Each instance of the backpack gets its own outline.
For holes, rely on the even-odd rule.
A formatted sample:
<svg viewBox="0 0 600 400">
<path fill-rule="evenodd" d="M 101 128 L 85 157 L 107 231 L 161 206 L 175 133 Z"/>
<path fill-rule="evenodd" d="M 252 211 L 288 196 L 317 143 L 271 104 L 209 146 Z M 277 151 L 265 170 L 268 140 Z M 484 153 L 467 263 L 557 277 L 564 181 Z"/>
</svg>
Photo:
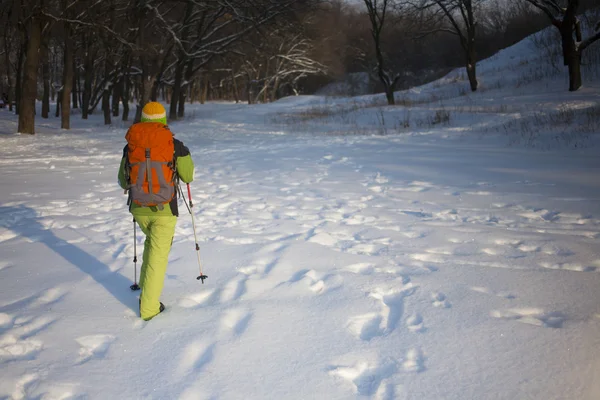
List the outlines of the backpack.
<svg viewBox="0 0 600 400">
<path fill-rule="evenodd" d="M 165 124 L 152 122 L 145 122 L 132 125 L 125 136 L 127 141 L 126 152 L 126 165 L 125 169 L 128 182 L 130 201 L 138 205 L 147 207 L 155 206 L 160 210 L 175 197 L 175 178 L 176 180 L 174 153 L 174 136 Z"/>
</svg>

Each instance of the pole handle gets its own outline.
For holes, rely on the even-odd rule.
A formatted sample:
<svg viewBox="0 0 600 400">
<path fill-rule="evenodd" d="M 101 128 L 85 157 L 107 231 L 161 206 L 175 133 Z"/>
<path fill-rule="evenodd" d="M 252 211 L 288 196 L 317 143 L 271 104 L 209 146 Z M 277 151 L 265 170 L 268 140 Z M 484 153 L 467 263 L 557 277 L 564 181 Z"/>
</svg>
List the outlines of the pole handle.
<svg viewBox="0 0 600 400">
<path fill-rule="evenodd" d="M 193 204 L 192 200 L 190 187 L 189 183 L 185 184 L 187 185 L 187 189 L 188 195 L 189 200 L 190 208 L 193 208 Z"/>
</svg>

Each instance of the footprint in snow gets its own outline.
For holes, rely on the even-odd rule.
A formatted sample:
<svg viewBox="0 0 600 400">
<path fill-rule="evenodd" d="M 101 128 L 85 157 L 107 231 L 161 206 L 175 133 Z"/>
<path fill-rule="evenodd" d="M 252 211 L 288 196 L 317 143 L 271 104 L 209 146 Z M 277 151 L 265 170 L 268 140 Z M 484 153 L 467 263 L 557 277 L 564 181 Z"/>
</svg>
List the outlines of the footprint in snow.
<svg viewBox="0 0 600 400">
<path fill-rule="evenodd" d="M 40 341 L 32 339 L 23 340 L 11 334 L 0 336 L 0 358 L 3 362 L 19 360 L 31 360 L 35 359 L 43 347 L 43 343 Z"/>
<path fill-rule="evenodd" d="M 12 315 L 4 313 L 0 313 L 0 329 L 4 330 L 10 327 L 12 327 L 14 319 Z"/>
<path fill-rule="evenodd" d="M 191 308 L 193 309 L 201 307 L 209 303 L 213 300 L 214 294 L 217 292 L 213 289 L 211 289 L 186 296 L 178 301 L 178 305 L 184 308 Z"/>
<path fill-rule="evenodd" d="M 389 362 L 377 365 L 371 365 L 366 362 L 360 362 L 352 366 L 331 366 L 328 372 L 330 376 L 341 378 L 351 384 L 356 394 L 363 396 L 372 396 L 377 393 L 383 380 L 390 377 L 395 374 L 398 368 L 394 360 Z"/>
<path fill-rule="evenodd" d="M 593 266 L 576 263 L 541 263 L 540 265 L 544 268 L 558 270 L 563 270 L 579 272 L 592 272 L 597 270 L 597 267 Z"/>
<path fill-rule="evenodd" d="M 506 291 L 495 292 L 492 290 L 488 288 L 484 287 L 471 287 L 470 289 L 475 292 L 493 295 L 503 298 L 508 299 L 514 299 L 517 297 L 516 296 Z"/>
<path fill-rule="evenodd" d="M 512 308 L 514 309 L 500 310 L 494 310 L 490 313 L 492 317 L 500 319 L 511 320 L 515 320 L 519 322 L 537 326 L 556 328 L 561 328 L 566 319 L 565 315 L 559 312 L 547 312 L 542 309 L 536 308 Z"/>
<path fill-rule="evenodd" d="M 408 350 L 404 360 L 402 364 L 402 367 L 405 372 L 423 372 L 425 369 L 424 360 L 424 356 L 422 352 L 419 348 L 412 348 Z"/>
<path fill-rule="evenodd" d="M 223 332 L 231 332 L 235 335 L 241 335 L 247 328 L 252 316 L 252 313 L 246 310 L 238 308 L 234 308 L 226 311 L 220 321 L 220 327 Z"/>
<path fill-rule="evenodd" d="M 368 295 L 380 301 L 381 310 L 376 313 L 370 313 L 356 316 L 349 319 L 346 326 L 350 333 L 364 341 L 368 341 L 377 336 L 382 336 L 390 333 L 396 329 L 398 323 L 402 318 L 404 310 L 404 298 L 413 294 L 417 288 L 410 283 L 400 290 L 394 289 L 390 290 L 378 289 Z"/>
<path fill-rule="evenodd" d="M 343 278 L 339 275 L 335 274 L 331 274 L 319 275 L 316 271 L 312 270 L 307 270 L 299 280 L 306 282 L 310 290 L 314 293 L 319 295 L 324 294 L 333 290 L 340 288 L 343 284 Z"/>
<path fill-rule="evenodd" d="M 58 302 L 63 299 L 67 295 L 67 291 L 59 287 L 54 287 L 56 288 L 51 288 L 43 292 L 36 300 L 31 306 L 49 306 Z"/>
<path fill-rule="evenodd" d="M 246 287 L 247 275 L 240 274 L 240 275 L 226 283 L 221 293 L 220 300 L 223 303 L 231 302 L 240 299 L 247 291 Z"/>
<path fill-rule="evenodd" d="M 187 345 L 182 353 L 182 357 L 179 363 L 177 370 L 178 375 L 184 376 L 194 372 L 198 373 L 203 370 L 205 366 L 209 364 L 214 359 L 214 350 L 216 346 L 216 343 L 208 343 L 206 338 L 202 338 Z"/>
<path fill-rule="evenodd" d="M 101 359 L 105 356 L 109 349 L 111 344 L 115 341 L 116 337 L 112 335 L 102 334 L 85 336 L 76 339 L 76 340 L 80 346 L 78 364 L 82 364 L 94 358 Z"/>
<path fill-rule="evenodd" d="M 6 262 L 0 262 L 0 271 L 2 271 L 4 270 L 12 267 L 12 265 Z M 2 241 L 0 237 L 0 242 Z"/>
<path fill-rule="evenodd" d="M 347 266 L 343 268 L 344 270 L 355 274 L 364 275 L 369 275 L 373 274 L 375 267 L 375 265 L 368 263 L 355 263 L 357 264 L 352 264 Z"/>
<path fill-rule="evenodd" d="M 450 308 L 451 304 L 448 300 L 445 294 L 440 292 L 435 292 L 431 294 L 432 299 L 432 303 L 435 307 L 444 308 Z"/>
<path fill-rule="evenodd" d="M 44 315 L 39 317 L 33 317 L 25 322 L 18 324 L 22 325 L 13 329 L 12 333 L 17 334 L 20 339 L 26 339 L 36 335 L 40 332 L 44 330 L 54 323 L 57 319 L 47 315 Z M 19 321 L 18 319 L 15 321 Z"/>
<path fill-rule="evenodd" d="M 381 325 L 384 319 L 383 315 L 379 313 L 369 313 L 352 317 L 348 321 L 346 327 L 354 336 L 364 341 L 368 341 L 377 336 L 383 336 L 385 332 Z"/>
<path fill-rule="evenodd" d="M 33 398 L 30 392 L 38 383 L 40 379 L 38 374 L 33 373 L 21 376 L 19 380 L 15 383 L 15 388 L 10 398 L 12 400 L 21 400 L 26 399 Z"/>
<path fill-rule="evenodd" d="M 406 319 L 406 325 L 409 331 L 414 332 L 424 332 L 425 330 L 424 321 L 422 317 L 419 313 L 415 313 L 410 316 Z"/>
</svg>

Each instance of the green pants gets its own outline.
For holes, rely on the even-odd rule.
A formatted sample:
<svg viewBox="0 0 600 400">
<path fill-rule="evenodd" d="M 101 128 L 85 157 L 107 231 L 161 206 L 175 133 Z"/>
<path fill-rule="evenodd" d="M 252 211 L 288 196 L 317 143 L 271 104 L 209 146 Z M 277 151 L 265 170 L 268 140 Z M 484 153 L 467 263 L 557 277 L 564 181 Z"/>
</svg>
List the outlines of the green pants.
<svg viewBox="0 0 600 400">
<path fill-rule="evenodd" d="M 141 289 L 140 304 L 140 315 L 142 319 L 148 320 L 157 315 L 160 311 L 160 297 L 163 289 L 169 255 L 174 235 L 177 217 L 173 216 L 145 216 L 137 215 L 135 219 L 143 232 L 146 236 L 144 247 L 143 258 L 140 274 L 139 285 Z"/>
</svg>

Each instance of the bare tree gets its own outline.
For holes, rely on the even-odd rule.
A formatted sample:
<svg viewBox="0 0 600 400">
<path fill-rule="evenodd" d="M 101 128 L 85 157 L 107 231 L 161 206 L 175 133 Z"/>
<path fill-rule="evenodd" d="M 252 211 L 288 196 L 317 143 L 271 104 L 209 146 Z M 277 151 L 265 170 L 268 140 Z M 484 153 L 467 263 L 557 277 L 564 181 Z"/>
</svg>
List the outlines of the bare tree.
<svg viewBox="0 0 600 400">
<path fill-rule="evenodd" d="M 194 0 L 183 0 L 172 4 L 151 6 L 158 27 L 164 30 L 175 44 L 176 59 L 172 69 L 172 90 L 169 117 L 172 121 L 183 115 L 188 88 L 195 74 L 204 68 L 215 59 L 229 53 L 234 45 L 251 32 L 260 28 L 278 17 L 291 12 L 300 6 L 305 7 L 321 0 L 257 0 L 250 2 L 246 0 L 217 0 L 206 2 L 201 2 Z"/>
<path fill-rule="evenodd" d="M 12 58 L 14 51 L 22 47 L 17 39 L 15 42 L 15 37 L 18 38 L 20 36 L 16 28 L 17 22 L 17 18 L 15 11 L 15 2 L 3 2 L 2 6 L 0 6 L 0 23 L 4 28 L 4 33 L 2 38 L 4 43 L 2 50 L 4 54 L 4 65 L 6 77 L 6 83 L 5 92 L 1 94 L 6 96 L 6 101 L 8 101 L 8 107 L 11 112 L 13 111 L 13 89 L 14 75 L 13 73 L 16 69 L 16 64 Z"/>
<path fill-rule="evenodd" d="M 250 77 L 249 85 L 253 88 L 250 103 L 258 102 L 261 96 L 264 102 L 273 101 L 277 99 L 281 90 L 285 88 L 291 93 L 298 94 L 298 85 L 301 80 L 309 76 L 327 74 L 327 67 L 316 60 L 313 55 L 316 49 L 315 44 L 300 31 L 289 25 L 283 25 L 271 31 L 268 35 L 261 35 L 252 39 L 243 49 L 254 49 L 244 56 L 243 75 Z"/>
<path fill-rule="evenodd" d="M 49 50 L 49 37 L 44 37 L 42 42 L 41 53 L 42 72 L 43 86 L 42 107 L 41 114 L 42 118 L 46 119 L 49 117 L 50 107 L 50 73 Z"/>
<path fill-rule="evenodd" d="M 569 78 L 569 91 L 576 91 L 582 86 L 581 69 L 581 64 L 582 52 L 594 42 L 600 39 L 600 20 L 594 25 L 589 36 L 584 39 L 582 34 L 581 19 L 577 14 L 580 7 L 580 0 L 525 0 L 530 4 L 542 11 L 550 20 L 553 25 L 559 30 L 562 42 L 563 58 L 564 65 L 568 66 Z"/>
<path fill-rule="evenodd" d="M 70 9 L 73 5 L 72 0 L 61 0 L 61 12 L 64 18 L 63 21 L 63 75 L 61 97 L 61 129 L 70 129 L 70 120 L 71 106 L 70 102 L 71 98 L 71 92 L 73 88 L 73 61 L 74 59 L 73 28 L 67 20 L 71 14 Z"/>
<path fill-rule="evenodd" d="M 439 17 L 446 19 L 449 23 L 449 27 L 435 28 L 434 32 L 446 32 L 457 36 L 458 37 L 465 56 L 465 66 L 471 90 L 476 91 L 478 87 L 476 72 L 477 55 L 476 48 L 476 30 L 477 26 L 475 14 L 475 10 L 480 6 L 483 0 L 424 0 L 419 4 L 418 8 L 423 11 L 429 9 L 434 10 L 437 6 L 437 12 L 432 15 L 433 20 Z"/>
<path fill-rule="evenodd" d="M 27 44 L 23 77 L 19 107 L 18 132 L 26 134 L 35 134 L 35 103 L 37 96 L 37 87 L 38 71 L 40 56 L 40 49 L 42 40 L 43 22 L 38 4 L 33 5 L 33 11 L 30 15 L 26 15 L 23 20 L 26 31 L 27 39 Z"/>
<path fill-rule="evenodd" d="M 371 33 L 375 48 L 375 54 L 377 62 L 377 75 L 384 87 L 387 100 L 389 105 L 395 105 L 394 90 L 400 78 L 400 75 L 391 71 L 386 68 L 386 62 L 382 48 L 382 34 L 386 21 L 386 17 L 391 8 L 391 0 L 363 0 L 367 8 L 368 15 L 371 23 Z"/>
</svg>

